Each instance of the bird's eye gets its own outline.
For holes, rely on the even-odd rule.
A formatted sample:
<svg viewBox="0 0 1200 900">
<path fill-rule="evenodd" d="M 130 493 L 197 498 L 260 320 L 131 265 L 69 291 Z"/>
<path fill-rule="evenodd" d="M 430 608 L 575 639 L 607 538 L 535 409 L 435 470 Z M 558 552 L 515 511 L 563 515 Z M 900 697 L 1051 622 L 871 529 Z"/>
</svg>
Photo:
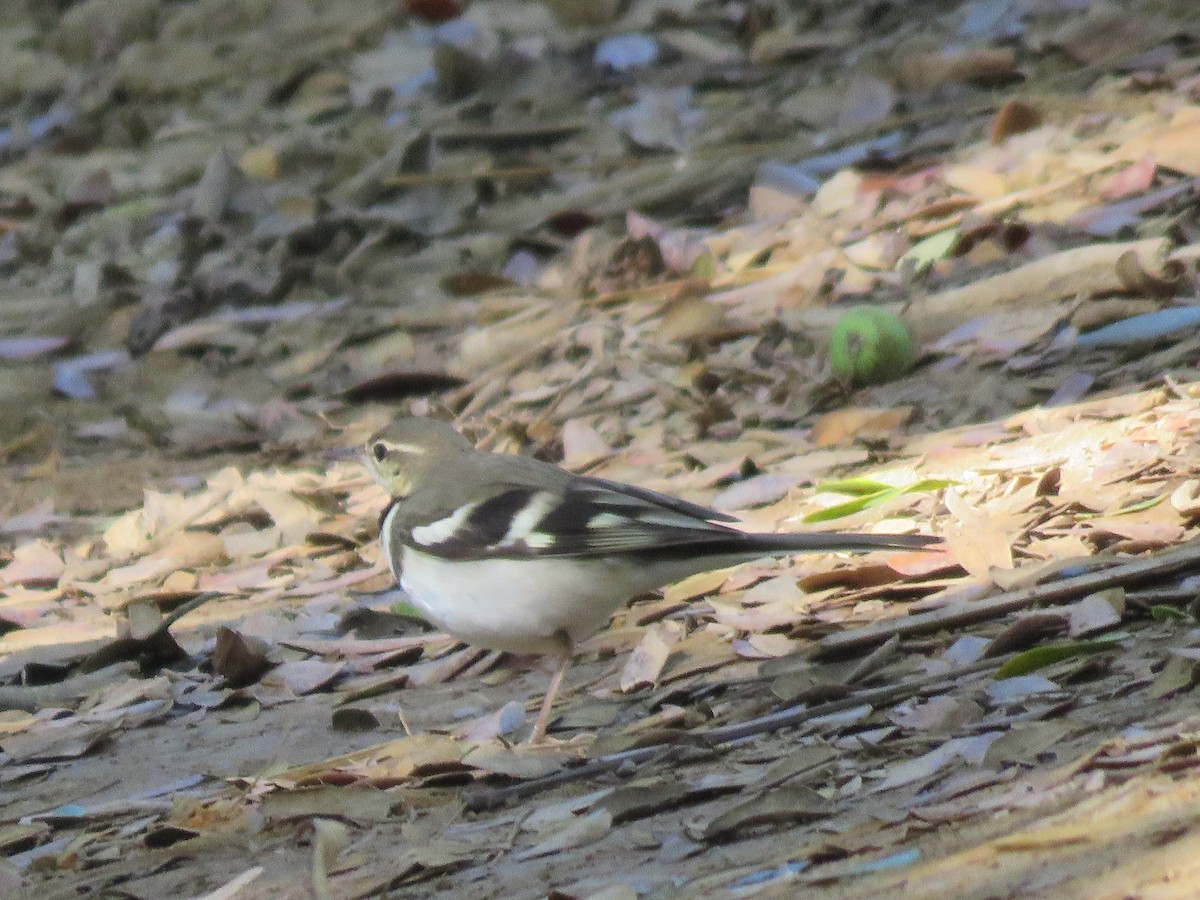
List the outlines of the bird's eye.
<svg viewBox="0 0 1200 900">
<path fill-rule="evenodd" d="M 388 452 L 385 443 L 379 442 L 373 445 L 372 450 L 373 456 L 378 462 L 382 462 L 386 457 Z"/>
</svg>

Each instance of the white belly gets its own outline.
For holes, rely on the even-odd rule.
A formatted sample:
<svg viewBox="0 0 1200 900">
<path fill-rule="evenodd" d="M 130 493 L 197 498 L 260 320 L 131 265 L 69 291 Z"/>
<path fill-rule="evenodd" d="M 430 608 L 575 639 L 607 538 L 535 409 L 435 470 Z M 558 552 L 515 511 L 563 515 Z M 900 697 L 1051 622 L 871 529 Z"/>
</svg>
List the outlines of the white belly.
<svg viewBox="0 0 1200 900">
<path fill-rule="evenodd" d="M 601 628 L 626 600 L 660 585 L 646 583 L 646 574 L 601 560 L 588 560 L 581 572 L 581 561 L 565 559 L 460 561 L 450 563 L 405 547 L 399 581 L 416 606 L 438 627 L 465 641 L 482 647 L 521 653 L 557 653 L 563 649 L 561 636 L 566 634 L 574 645 Z"/>
</svg>

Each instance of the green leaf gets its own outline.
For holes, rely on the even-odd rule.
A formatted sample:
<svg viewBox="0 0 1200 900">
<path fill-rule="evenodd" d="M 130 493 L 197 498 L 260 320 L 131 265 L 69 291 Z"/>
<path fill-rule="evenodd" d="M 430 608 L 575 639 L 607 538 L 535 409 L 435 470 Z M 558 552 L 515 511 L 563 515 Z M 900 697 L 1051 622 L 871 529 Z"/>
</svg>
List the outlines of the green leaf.
<svg viewBox="0 0 1200 900">
<path fill-rule="evenodd" d="M 1194 617 L 1183 610 L 1173 606 L 1162 604 L 1152 605 L 1149 611 L 1152 618 L 1157 622 L 1178 621 L 1186 622 L 1190 623 L 1195 621 Z"/>
<path fill-rule="evenodd" d="M 930 267 L 935 261 L 945 258 L 953 252 L 959 242 L 960 234 L 957 228 L 950 228 L 931 235 L 915 244 L 898 259 L 897 269 L 902 269 L 906 264 L 911 265 L 916 273 L 921 273 Z"/>
<path fill-rule="evenodd" d="M 925 479 L 906 486 L 903 491 L 906 493 L 914 493 L 938 490 L 958 484 L 958 482 L 952 479 Z"/>
<path fill-rule="evenodd" d="M 850 515 L 891 500 L 905 494 L 941 489 L 957 483 L 947 479 L 925 479 L 909 485 L 897 487 L 865 479 L 847 479 L 847 480 L 827 482 L 818 486 L 817 491 L 842 493 L 859 496 L 852 500 L 816 511 L 805 516 L 803 521 L 807 523 L 828 521 Z"/>
<path fill-rule="evenodd" d="M 805 516 L 803 521 L 808 523 L 828 521 L 854 514 L 875 505 L 903 494 L 905 490 L 898 488 L 892 488 L 885 491 L 862 496 L 852 500 L 816 511 Z"/>
<path fill-rule="evenodd" d="M 1050 644 L 1030 649 L 1014 656 L 1000 667 L 994 676 L 996 681 L 1028 674 L 1050 665 L 1079 656 L 1093 654 L 1112 648 L 1116 643 L 1115 639 Z"/>
<path fill-rule="evenodd" d="M 694 262 L 690 273 L 692 277 L 705 280 L 710 280 L 715 277 L 717 269 L 716 257 L 710 253 L 703 253 Z"/>
<path fill-rule="evenodd" d="M 1128 514 L 1145 510 L 1156 506 L 1168 497 L 1168 493 L 1163 493 L 1130 504 L 1119 509 L 1111 514 L 1116 515 Z"/>
<path fill-rule="evenodd" d="M 1168 497 L 1170 493 L 1165 493 L 1153 496 L 1110 511 L 1079 513 L 1077 519 L 1096 518 L 1103 516 L 1111 516 L 1135 513 L 1156 506 Z"/>
<path fill-rule="evenodd" d="M 398 600 L 389 605 L 389 611 L 395 615 L 401 617 L 409 618 L 424 622 L 428 620 L 426 616 L 414 605 L 408 601 Z"/>
<path fill-rule="evenodd" d="M 837 493 L 852 495 L 856 496 L 877 493 L 895 489 L 892 485 L 865 478 L 850 478 L 824 482 L 815 486 L 814 490 L 818 492 Z"/>
</svg>

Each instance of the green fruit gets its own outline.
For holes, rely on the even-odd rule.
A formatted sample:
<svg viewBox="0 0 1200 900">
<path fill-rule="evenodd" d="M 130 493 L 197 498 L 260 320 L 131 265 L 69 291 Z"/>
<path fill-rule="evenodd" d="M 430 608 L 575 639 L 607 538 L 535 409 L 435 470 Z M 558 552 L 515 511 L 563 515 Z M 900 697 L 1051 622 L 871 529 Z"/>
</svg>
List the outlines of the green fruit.
<svg viewBox="0 0 1200 900">
<path fill-rule="evenodd" d="M 857 307 L 848 311 L 835 325 L 831 336 L 829 353 L 833 371 L 839 379 L 857 386 L 883 383 L 901 377 L 913 367 L 915 355 L 911 340 L 904 324 L 896 315 L 886 310 L 870 307 Z"/>
</svg>

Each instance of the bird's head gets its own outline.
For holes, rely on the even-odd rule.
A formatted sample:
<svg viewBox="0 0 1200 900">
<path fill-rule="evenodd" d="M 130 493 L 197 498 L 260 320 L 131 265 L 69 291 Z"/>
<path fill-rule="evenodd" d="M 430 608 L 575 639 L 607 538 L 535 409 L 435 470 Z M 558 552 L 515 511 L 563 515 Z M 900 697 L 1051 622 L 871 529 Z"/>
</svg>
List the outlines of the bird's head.
<svg viewBox="0 0 1200 900">
<path fill-rule="evenodd" d="M 398 421 L 372 437 L 365 445 L 365 463 L 375 480 L 395 499 L 403 499 L 434 470 L 447 463 L 450 457 L 474 450 L 472 443 L 456 431 L 449 423 L 426 418 L 409 418 Z"/>
</svg>

